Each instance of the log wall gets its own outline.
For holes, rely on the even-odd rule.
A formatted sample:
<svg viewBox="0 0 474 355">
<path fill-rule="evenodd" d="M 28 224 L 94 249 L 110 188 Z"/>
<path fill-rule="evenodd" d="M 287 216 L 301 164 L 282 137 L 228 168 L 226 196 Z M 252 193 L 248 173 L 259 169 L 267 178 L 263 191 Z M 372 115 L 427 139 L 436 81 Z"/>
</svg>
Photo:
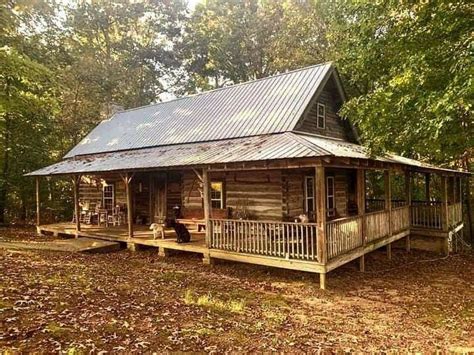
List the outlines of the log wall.
<svg viewBox="0 0 474 355">
<path fill-rule="evenodd" d="M 318 97 L 315 98 L 302 119 L 298 125 L 297 130 L 341 139 L 353 142 L 356 140 L 347 121 L 342 120 L 337 113 L 339 111 L 342 100 L 335 86 L 333 79 L 330 79 Z M 319 102 L 325 105 L 326 113 L 326 123 L 325 128 L 319 128 L 317 124 L 317 103 Z"/>
</svg>

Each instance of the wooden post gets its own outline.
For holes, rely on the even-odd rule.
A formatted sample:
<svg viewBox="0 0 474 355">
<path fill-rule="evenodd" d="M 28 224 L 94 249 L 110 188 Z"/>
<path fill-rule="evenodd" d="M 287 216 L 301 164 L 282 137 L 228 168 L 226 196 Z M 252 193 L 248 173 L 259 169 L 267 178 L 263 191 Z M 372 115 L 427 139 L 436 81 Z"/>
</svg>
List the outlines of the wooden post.
<svg viewBox="0 0 474 355">
<path fill-rule="evenodd" d="M 411 225 L 411 215 L 412 195 L 412 190 L 411 188 L 412 184 L 412 180 L 411 174 L 409 170 L 405 170 L 405 195 L 406 203 L 408 207 L 409 211 L 409 219 Z M 410 234 L 408 234 L 405 239 L 406 243 L 406 251 L 410 253 L 411 247 L 411 245 Z"/>
<path fill-rule="evenodd" d="M 76 237 L 78 237 L 80 230 L 81 232 L 80 216 L 79 195 L 81 176 L 76 174 L 73 178 L 74 199 L 74 211 L 75 215 L 76 233 Z"/>
<path fill-rule="evenodd" d="M 406 202 L 408 206 L 411 206 L 412 202 L 411 187 L 411 174 L 409 170 L 406 170 L 405 173 L 405 194 Z"/>
<path fill-rule="evenodd" d="M 40 214 L 40 177 L 38 176 L 37 175 L 35 179 L 36 185 L 36 224 L 37 234 L 40 235 L 41 235 L 40 228 L 41 221 Z"/>
<path fill-rule="evenodd" d="M 327 289 L 326 288 L 326 273 L 321 273 L 319 274 L 320 276 L 320 288 L 323 290 Z"/>
<path fill-rule="evenodd" d="M 153 201 L 153 176 L 150 172 L 149 177 L 148 187 L 149 191 L 149 218 L 150 224 L 154 223 Z"/>
<path fill-rule="evenodd" d="M 317 166 L 315 169 L 315 187 L 316 209 L 317 237 L 317 253 L 319 262 L 325 265 L 327 264 L 327 257 L 326 234 L 326 185 L 325 168 L 322 166 Z M 320 288 L 325 290 L 326 284 L 326 277 L 325 273 L 320 273 Z"/>
<path fill-rule="evenodd" d="M 132 193 L 131 186 L 130 186 L 133 176 L 134 175 L 129 173 L 124 174 L 126 175 L 121 176 L 125 184 L 126 193 L 127 209 L 128 234 L 128 238 L 133 238 L 133 214 Z"/>
<path fill-rule="evenodd" d="M 203 198 L 204 212 L 204 216 L 206 227 L 206 234 L 205 239 L 206 245 L 209 249 L 211 239 L 210 216 L 210 201 L 209 180 L 208 171 L 207 169 L 203 169 L 202 179 L 203 187 Z"/>
<path fill-rule="evenodd" d="M 392 228 L 392 206 L 391 177 L 391 170 L 387 170 L 384 172 L 385 192 L 385 210 L 388 211 L 388 224 L 389 236 L 392 236 L 393 233 Z M 390 242 L 387 246 L 387 256 L 389 260 L 390 260 L 392 256 L 391 249 L 391 244 Z"/>
<path fill-rule="evenodd" d="M 361 257 L 360 255 L 359 262 L 359 266 L 360 272 L 365 272 L 365 255 L 364 253 Z"/>
<path fill-rule="evenodd" d="M 164 192 L 164 198 L 162 203 L 163 205 L 163 217 L 166 219 L 168 216 L 168 194 L 168 174 L 169 173 L 165 172 Z"/>
<path fill-rule="evenodd" d="M 357 169 L 357 186 L 356 188 L 357 198 L 358 214 L 360 218 L 360 223 L 359 230 L 360 236 L 362 239 L 362 246 L 365 246 L 366 242 L 365 229 L 365 221 L 364 217 L 365 213 L 365 193 L 366 195 L 365 186 L 365 169 Z M 365 271 L 365 255 L 360 256 L 360 271 L 363 272 Z"/>
<path fill-rule="evenodd" d="M 442 210 L 441 214 L 442 220 L 442 230 L 445 232 L 449 231 L 448 230 L 449 223 L 448 206 L 448 187 L 447 180 L 448 180 L 447 176 L 443 175 L 441 178 L 441 182 L 442 202 Z"/>
<path fill-rule="evenodd" d="M 387 169 L 384 173 L 385 191 L 385 210 L 388 211 L 389 234 L 391 237 L 392 233 L 391 217 L 392 208 L 392 204 L 391 177 L 391 171 Z"/>
<path fill-rule="evenodd" d="M 430 201 L 430 185 L 431 177 L 430 173 L 425 173 L 425 199 L 426 201 Z"/>
</svg>

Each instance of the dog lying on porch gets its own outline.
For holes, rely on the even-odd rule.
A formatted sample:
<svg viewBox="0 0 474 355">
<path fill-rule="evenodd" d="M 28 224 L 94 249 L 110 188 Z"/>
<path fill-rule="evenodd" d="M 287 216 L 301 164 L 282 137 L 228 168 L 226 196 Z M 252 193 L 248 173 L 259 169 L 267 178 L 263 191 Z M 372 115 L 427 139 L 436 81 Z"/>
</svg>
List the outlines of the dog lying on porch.
<svg viewBox="0 0 474 355">
<path fill-rule="evenodd" d="M 188 230 L 185 225 L 175 221 L 174 219 L 167 219 L 164 224 L 154 223 L 150 225 L 150 230 L 153 230 L 154 240 L 160 235 L 164 239 L 165 235 L 164 230 L 166 228 L 172 228 L 175 230 L 177 237 L 177 243 L 185 243 L 190 242 L 191 236 Z"/>
</svg>

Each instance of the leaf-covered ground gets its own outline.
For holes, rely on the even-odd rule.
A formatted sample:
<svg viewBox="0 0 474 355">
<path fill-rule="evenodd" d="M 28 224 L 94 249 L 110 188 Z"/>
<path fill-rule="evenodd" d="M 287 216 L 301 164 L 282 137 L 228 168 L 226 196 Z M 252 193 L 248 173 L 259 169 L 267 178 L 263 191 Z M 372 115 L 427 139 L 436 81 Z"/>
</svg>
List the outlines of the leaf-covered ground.
<svg viewBox="0 0 474 355">
<path fill-rule="evenodd" d="M 328 274 L 328 291 L 319 290 L 317 275 L 241 264 L 221 262 L 214 266 L 203 265 L 199 256 L 190 254 L 178 254 L 165 258 L 159 258 L 155 249 L 133 252 L 127 250 L 106 254 L 75 254 L 40 251 L 16 251 L 0 250 L 0 350 L 57 352 L 144 351 L 236 351 L 277 350 L 289 352 L 327 350 L 411 350 L 459 350 L 474 346 L 474 255 L 456 255 L 444 259 L 432 254 L 394 250 L 392 262 L 387 259 L 383 251 L 374 252 L 367 259 L 367 273 L 357 272 L 356 264 L 350 264 Z M 17 230 L 0 230 L 0 239 L 32 239 L 30 234 Z"/>
</svg>

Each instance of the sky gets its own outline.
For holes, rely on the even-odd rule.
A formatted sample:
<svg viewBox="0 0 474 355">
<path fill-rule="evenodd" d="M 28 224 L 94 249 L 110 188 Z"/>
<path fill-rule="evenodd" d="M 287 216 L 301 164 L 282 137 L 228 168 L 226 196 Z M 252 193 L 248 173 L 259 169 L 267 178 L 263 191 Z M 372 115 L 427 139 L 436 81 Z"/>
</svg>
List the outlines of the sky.
<svg viewBox="0 0 474 355">
<path fill-rule="evenodd" d="M 195 9 L 194 8 L 197 3 L 201 3 L 204 1 L 202 0 L 188 0 L 188 4 L 191 9 Z"/>
</svg>

